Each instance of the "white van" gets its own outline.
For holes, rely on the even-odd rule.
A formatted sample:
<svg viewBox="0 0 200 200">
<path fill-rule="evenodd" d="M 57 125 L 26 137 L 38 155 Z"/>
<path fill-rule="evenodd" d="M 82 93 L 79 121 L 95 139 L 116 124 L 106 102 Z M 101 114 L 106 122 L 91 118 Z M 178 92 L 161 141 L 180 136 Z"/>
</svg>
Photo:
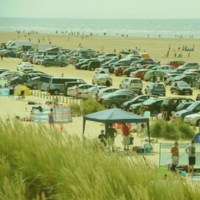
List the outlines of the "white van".
<svg viewBox="0 0 200 200">
<path fill-rule="evenodd" d="M 46 51 L 43 55 L 46 57 L 53 59 L 54 58 L 57 56 L 60 56 L 60 52 L 56 52 Z"/>
<path fill-rule="evenodd" d="M 22 47 L 23 46 L 32 46 L 33 42 L 31 41 L 13 41 L 7 45 L 7 49 L 16 50 Z"/>
<path fill-rule="evenodd" d="M 33 65 L 29 62 L 22 62 L 18 64 L 17 67 L 17 71 L 23 71 L 21 72 L 29 71 L 33 71 L 34 70 Z"/>
<path fill-rule="evenodd" d="M 84 85 L 85 81 L 81 78 L 77 77 L 51 77 L 49 80 L 49 87 L 47 88 L 47 92 L 51 94 L 51 95 L 55 94 L 53 95 L 58 95 L 58 94 L 63 92 L 64 88 L 64 84 L 67 82 L 76 82 L 83 83 Z"/>
<path fill-rule="evenodd" d="M 142 90 L 143 86 L 142 82 L 140 78 L 127 78 L 122 81 L 121 82 L 119 86 L 120 89 L 138 89 Z"/>
</svg>

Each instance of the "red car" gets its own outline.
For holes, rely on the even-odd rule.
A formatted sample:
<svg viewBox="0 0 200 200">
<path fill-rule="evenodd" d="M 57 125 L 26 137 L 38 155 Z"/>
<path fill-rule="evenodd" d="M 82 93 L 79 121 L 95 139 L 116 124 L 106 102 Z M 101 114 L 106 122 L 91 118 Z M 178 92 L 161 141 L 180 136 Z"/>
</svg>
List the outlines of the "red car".
<svg viewBox="0 0 200 200">
<path fill-rule="evenodd" d="M 116 67 L 114 70 L 114 74 L 117 76 L 122 76 L 124 69 L 128 68 L 130 66 L 118 66 L 120 67 Z"/>
<path fill-rule="evenodd" d="M 139 78 L 144 79 L 144 77 L 147 71 L 149 71 L 149 69 L 141 69 L 130 73 L 130 77 Z"/>
<path fill-rule="evenodd" d="M 182 61 L 170 61 L 166 64 L 169 65 L 176 67 L 176 68 L 184 64 L 186 62 Z"/>
</svg>

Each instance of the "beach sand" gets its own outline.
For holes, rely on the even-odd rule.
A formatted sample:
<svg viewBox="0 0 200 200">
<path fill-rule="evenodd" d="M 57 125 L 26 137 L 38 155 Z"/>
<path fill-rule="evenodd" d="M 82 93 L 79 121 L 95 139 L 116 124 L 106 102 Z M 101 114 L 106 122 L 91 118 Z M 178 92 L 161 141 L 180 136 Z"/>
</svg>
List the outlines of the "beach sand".
<svg viewBox="0 0 200 200">
<path fill-rule="evenodd" d="M 200 58 L 198 54 L 200 51 L 200 39 L 178 38 L 144 38 L 124 37 L 120 36 L 116 37 L 100 36 L 90 36 L 82 38 L 81 36 L 71 35 L 49 34 L 32 34 L 25 37 L 23 32 L 21 33 L 19 38 L 17 33 L 10 33 L 0 32 L 0 42 L 6 42 L 10 40 L 28 40 L 30 38 L 35 44 L 40 37 L 41 43 L 48 43 L 49 41 L 48 37 L 50 37 L 51 42 L 53 45 L 60 46 L 67 49 L 77 49 L 80 43 L 82 47 L 94 49 L 94 50 L 106 53 L 112 53 L 115 48 L 118 53 L 126 49 L 135 49 L 136 46 L 141 52 L 145 52 L 149 54 L 151 58 L 155 58 L 163 64 L 165 64 L 171 60 L 182 60 L 190 62 L 196 62 L 200 63 Z M 32 96 L 26 96 L 25 100 L 5 97 L 0 97 L 0 117 L 6 120 L 9 116 L 13 117 L 18 116 L 22 117 L 29 116 L 32 106 L 28 105 L 29 100 L 42 103 L 47 100 Z M 34 65 L 34 70 L 39 70 L 54 76 L 61 76 L 62 73 L 65 76 L 79 77 L 83 78 L 86 82 L 91 83 L 94 72 L 81 70 L 76 70 L 74 66 L 70 65 L 64 68 L 58 67 L 46 67 L 39 65 Z M 64 134 L 75 134 L 82 136 L 83 117 L 73 117 L 73 123 L 65 124 L 64 127 Z M 91 139 L 96 137 L 100 134 L 100 130 L 105 128 L 103 124 L 95 122 L 86 122 L 85 136 L 92 138 Z M 4 58 L 0 63 L 0 68 L 7 68 L 16 71 L 16 65 L 22 61 L 18 58 Z M 159 143 L 156 143 L 154 147 L 153 153 L 146 156 L 149 160 L 158 165 L 159 155 Z M 194 51 L 190 53 L 190 57 L 188 57 L 188 52 L 182 51 L 183 58 L 174 58 L 175 49 L 178 55 L 178 48 L 179 46 L 182 50 L 182 46 L 194 47 Z M 117 77 L 112 75 L 114 87 L 119 87 L 119 82 L 127 77 Z M 134 134 L 134 146 L 141 146 L 141 141 L 143 138 Z M 123 149 L 121 134 L 117 135 L 115 145 Z M 193 96 L 186 96 L 195 99 L 198 92 L 200 92 L 194 89 Z M 167 92 L 166 96 L 176 96 L 169 93 L 169 86 L 166 86 Z M 170 141 L 159 139 L 159 142 L 170 142 L 172 143 L 175 141 Z M 143 81 L 143 88 L 150 83 Z M 169 48 L 170 47 L 169 57 L 165 57 Z M 46 38 L 43 42 L 41 38 Z M 57 124 L 55 128 L 60 128 Z M 189 142 L 187 141 L 178 141 L 181 142 Z M 48 126 L 48 123 L 44 124 Z"/>
</svg>

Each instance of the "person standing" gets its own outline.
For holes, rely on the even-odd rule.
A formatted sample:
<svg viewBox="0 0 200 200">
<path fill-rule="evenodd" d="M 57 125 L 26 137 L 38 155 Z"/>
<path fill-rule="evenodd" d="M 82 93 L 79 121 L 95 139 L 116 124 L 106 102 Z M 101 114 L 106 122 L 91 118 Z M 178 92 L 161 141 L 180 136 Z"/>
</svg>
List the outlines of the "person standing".
<svg viewBox="0 0 200 200">
<path fill-rule="evenodd" d="M 50 112 L 48 115 L 48 121 L 50 125 L 51 126 L 49 127 L 54 126 L 54 122 L 53 109 L 51 107 Z"/>
<path fill-rule="evenodd" d="M 75 99 L 79 98 L 78 97 L 78 83 L 75 88 Z"/>
<path fill-rule="evenodd" d="M 188 155 L 189 157 L 188 156 L 189 160 L 189 165 L 188 172 L 190 173 L 191 170 L 192 174 L 194 173 L 194 166 L 196 162 L 195 152 L 196 152 L 195 142 L 193 139 L 191 142 L 191 145 L 186 148 L 185 151 Z"/>
<path fill-rule="evenodd" d="M 108 137 L 109 147 L 109 151 L 111 148 L 114 153 L 114 149 L 115 137 L 117 136 L 117 132 L 115 128 L 112 127 L 112 125 L 111 123 L 108 129 Z"/>
<path fill-rule="evenodd" d="M 172 162 L 171 171 L 176 172 L 176 168 L 178 164 L 179 160 L 179 152 L 178 143 L 177 140 L 174 144 L 174 145 L 171 149 L 172 158 L 171 156 Z"/>
<path fill-rule="evenodd" d="M 153 77 L 153 83 L 157 82 L 156 81 L 156 75 L 154 73 L 152 79 Z"/>
<path fill-rule="evenodd" d="M 2 51 L 0 54 L 0 56 L 2 61 L 3 61 L 3 57 L 4 55 Z"/>
<path fill-rule="evenodd" d="M 196 101 L 200 101 L 200 94 L 198 94 L 196 98 Z"/>
<path fill-rule="evenodd" d="M 101 130 L 101 132 L 99 136 L 98 137 L 99 141 L 106 147 L 106 138 L 104 132 L 104 130 Z"/>
<path fill-rule="evenodd" d="M 123 140 L 124 146 L 124 150 L 129 150 L 130 138 L 129 139 L 130 131 L 128 127 L 125 122 L 124 124 L 123 122 L 122 127 Z"/>
</svg>

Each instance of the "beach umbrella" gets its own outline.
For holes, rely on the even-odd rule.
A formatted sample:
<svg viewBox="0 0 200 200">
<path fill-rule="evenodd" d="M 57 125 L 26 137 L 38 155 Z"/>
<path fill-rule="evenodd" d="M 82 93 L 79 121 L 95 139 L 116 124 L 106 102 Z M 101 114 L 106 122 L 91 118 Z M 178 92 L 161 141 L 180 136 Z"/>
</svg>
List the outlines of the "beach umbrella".
<svg viewBox="0 0 200 200">
<path fill-rule="evenodd" d="M 15 90 L 14 94 L 17 95 L 21 95 L 21 92 L 24 91 L 24 95 L 31 95 L 31 91 L 30 90 L 27 86 L 23 85 L 19 85 Z"/>
</svg>

